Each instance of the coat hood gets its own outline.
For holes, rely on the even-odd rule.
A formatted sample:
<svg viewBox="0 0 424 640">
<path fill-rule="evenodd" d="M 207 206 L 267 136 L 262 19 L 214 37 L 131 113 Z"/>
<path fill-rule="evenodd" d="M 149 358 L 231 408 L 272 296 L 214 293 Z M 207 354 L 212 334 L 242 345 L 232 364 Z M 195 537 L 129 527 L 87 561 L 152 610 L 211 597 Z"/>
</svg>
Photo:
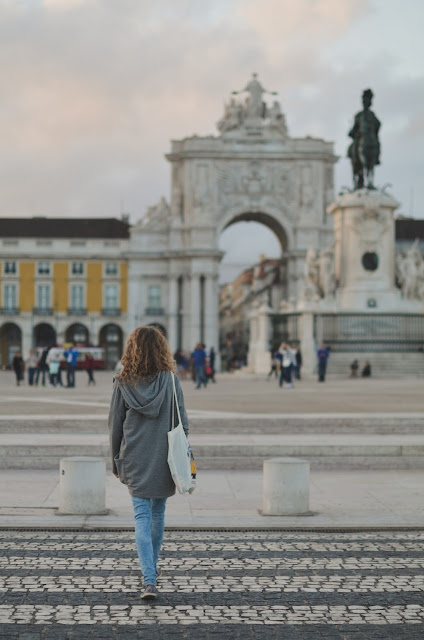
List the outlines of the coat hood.
<svg viewBox="0 0 424 640">
<path fill-rule="evenodd" d="M 158 417 L 166 393 L 170 372 L 166 371 L 161 371 L 153 378 L 148 380 L 142 379 L 134 385 L 124 382 L 121 383 L 118 378 L 118 383 L 125 401 L 131 408 L 148 417 Z"/>
</svg>

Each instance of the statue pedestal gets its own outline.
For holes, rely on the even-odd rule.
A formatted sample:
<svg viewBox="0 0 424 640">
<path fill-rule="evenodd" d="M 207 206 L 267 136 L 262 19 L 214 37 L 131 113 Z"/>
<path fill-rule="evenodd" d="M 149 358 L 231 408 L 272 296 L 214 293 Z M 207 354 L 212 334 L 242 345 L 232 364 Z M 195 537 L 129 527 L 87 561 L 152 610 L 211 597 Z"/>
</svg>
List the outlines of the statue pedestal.
<svg viewBox="0 0 424 640">
<path fill-rule="evenodd" d="M 380 191 L 364 189 L 341 195 L 327 210 L 334 216 L 335 250 L 335 273 L 337 284 L 337 308 L 348 311 L 387 311 L 399 309 L 400 295 L 395 286 L 395 236 L 394 211 L 399 205 L 395 199 Z"/>
</svg>

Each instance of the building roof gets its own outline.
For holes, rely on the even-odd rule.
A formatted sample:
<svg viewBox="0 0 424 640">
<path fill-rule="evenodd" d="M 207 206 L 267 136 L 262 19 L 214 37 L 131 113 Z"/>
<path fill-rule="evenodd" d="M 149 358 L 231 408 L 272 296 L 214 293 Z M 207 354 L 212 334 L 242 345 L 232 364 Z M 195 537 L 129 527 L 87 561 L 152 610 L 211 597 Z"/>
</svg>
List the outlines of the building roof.
<svg viewBox="0 0 424 640">
<path fill-rule="evenodd" d="M 130 226 L 128 222 L 114 218 L 58 218 L 35 217 L 31 218 L 0 218 L 0 237 L 27 238 L 89 238 L 128 239 Z"/>
<path fill-rule="evenodd" d="M 404 218 L 400 218 L 395 221 L 396 236 L 396 240 L 409 240 L 413 241 L 417 238 L 424 241 L 424 219 Z"/>
</svg>

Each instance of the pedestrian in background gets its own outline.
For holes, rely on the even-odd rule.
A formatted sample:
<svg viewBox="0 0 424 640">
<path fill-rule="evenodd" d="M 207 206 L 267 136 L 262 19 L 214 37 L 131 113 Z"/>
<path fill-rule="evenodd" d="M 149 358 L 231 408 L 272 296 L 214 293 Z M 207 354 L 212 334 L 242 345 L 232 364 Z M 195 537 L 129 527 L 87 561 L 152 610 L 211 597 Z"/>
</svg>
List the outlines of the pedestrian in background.
<svg viewBox="0 0 424 640">
<path fill-rule="evenodd" d="M 325 382 L 326 372 L 328 360 L 330 355 L 330 350 L 324 345 L 326 344 L 321 344 L 321 347 L 317 350 L 318 366 L 318 382 Z"/>
<path fill-rule="evenodd" d="M 299 380 L 301 379 L 302 356 L 301 352 L 300 347 L 296 347 L 295 351 L 294 352 L 295 364 L 295 368 L 294 370 L 296 379 Z"/>
<path fill-rule="evenodd" d="M 85 357 L 85 368 L 87 372 L 88 376 L 88 386 L 92 385 L 91 384 L 95 385 L 94 372 L 94 359 L 91 353 L 87 353 Z"/>
<path fill-rule="evenodd" d="M 41 385 L 45 387 L 45 383 L 46 373 L 48 372 L 47 359 L 48 353 L 50 347 L 45 347 L 42 351 L 40 357 L 38 358 L 34 381 L 37 386 L 39 382 L 40 373 L 42 377 Z"/>
<path fill-rule="evenodd" d="M 187 359 L 185 358 L 184 353 L 181 348 L 178 348 L 176 352 L 174 354 L 174 359 L 176 363 L 177 368 L 177 372 L 180 379 L 185 379 L 187 371 L 186 362 Z"/>
<path fill-rule="evenodd" d="M 213 347 L 212 346 L 209 352 L 207 367 L 207 372 L 206 370 L 208 380 L 212 381 L 212 383 L 216 383 L 215 376 L 215 362 L 216 356 L 215 351 Z"/>
<path fill-rule="evenodd" d="M 20 387 L 20 383 L 24 380 L 24 372 L 25 366 L 23 358 L 21 352 L 17 351 L 13 359 L 12 365 L 16 378 L 16 385 Z"/>
<path fill-rule="evenodd" d="M 369 362 L 367 361 L 366 361 L 362 370 L 361 375 L 363 377 L 370 377 L 371 375 L 371 366 Z"/>
<path fill-rule="evenodd" d="M 64 356 L 66 361 L 67 371 L 67 387 L 71 388 L 75 387 L 75 374 L 79 352 L 73 344 L 66 352 L 65 350 Z"/>
<path fill-rule="evenodd" d="M 193 370 L 194 380 L 196 384 L 196 389 L 200 389 L 202 384 L 203 384 L 206 389 L 207 385 L 207 380 L 205 371 L 206 363 L 206 353 L 203 347 L 202 343 L 199 342 L 192 353 Z"/>
<path fill-rule="evenodd" d="M 267 375 L 267 380 L 272 377 L 273 373 L 275 378 L 277 378 L 281 363 L 281 354 L 277 351 L 275 352 L 271 351 L 271 367 L 269 372 Z"/>
<path fill-rule="evenodd" d="M 287 388 L 293 388 L 292 379 L 292 373 L 294 361 L 294 354 L 289 344 L 283 343 L 280 347 L 279 352 L 281 355 L 281 360 L 280 379 L 279 384 L 281 388 L 283 385 L 283 381 L 285 382 Z"/>
<path fill-rule="evenodd" d="M 359 365 L 359 361 L 356 359 L 355 359 L 350 366 L 350 377 L 358 377 Z"/>
<path fill-rule="evenodd" d="M 167 498 L 175 494 L 175 486 L 168 465 L 168 432 L 171 426 L 171 415 L 176 409 L 173 403 L 173 383 L 172 378 L 175 364 L 166 339 L 159 330 L 151 326 L 143 326 L 134 330 L 129 337 L 122 360 L 122 369 L 115 379 L 108 420 L 113 473 L 127 486 L 132 499 L 135 521 L 135 535 L 137 550 L 144 581 L 144 588 L 141 597 L 146 600 L 157 598 L 157 579 L 162 575 L 158 567 L 158 561 L 164 533 L 164 517 Z M 175 376 L 177 399 L 184 431 L 188 434 L 188 421 L 181 387 L 177 376 Z"/>
<path fill-rule="evenodd" d="M 27 365 L 28 379 L 28 383 L 31 387 L 34 383 L 34 377 L 36 372 L 37 366 L 37 355 L 35 350 L 31 349 L 29 353 L 29 354 L 26 365 Z"/>
<path fill-rule="evenodd" d="M 47 360 L 47 364 L 49 372 L 49 380 L 51 386 L 56 387 L 58 383 L 58 379 L 60 367 L 60 360 L 61 356 L 60 351 L 57 347 L 52 347 L 48 353 Z"/>
</svg>

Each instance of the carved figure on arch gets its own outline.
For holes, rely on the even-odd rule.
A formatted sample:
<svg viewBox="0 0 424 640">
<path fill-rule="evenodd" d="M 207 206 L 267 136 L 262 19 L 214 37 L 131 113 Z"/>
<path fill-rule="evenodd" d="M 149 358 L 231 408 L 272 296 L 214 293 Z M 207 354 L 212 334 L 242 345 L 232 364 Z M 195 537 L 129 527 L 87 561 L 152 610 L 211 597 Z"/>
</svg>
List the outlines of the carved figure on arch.
<svg viewBox="0 0 424 640">
<path fill-rule="evenodd" d="M 241 104 L 237 103 L 233 97 L 225 106 L 224 115 L 222 119 L 217 123 L 218 130 L 222 133 L 238 128 L 242 122 L 243 109 Z"/>
<path fill-rule="evenodd" d="M 263 118 L 265 114 L 265 104 L 262 99 L 263 94 L 267 93 L 271 95 L 277 95 L 277 92 L 271 92 L 264 89 L 264 88 L 257 79 L 257 73 L 253 73 L 252 78 L 243 90 L 239 91 L 233 91 L 233 95 L 237 95 L 244 92 L 248 92 L 249 95 L 246 101 L 245 110 L 245 116 L 248 118 Z"/>
<path fill-rule="evenodd" d="M 413 244 L 403 255 L 399 253 L 396 257 L 396 279 L 400 286 L 403 297 L 407 299 L 415 299 L 424 300 L 424 260 L 418 245 L 418 239 L 416 239 Z"/>
<path fill-rule="evenodd" d="M 270 120 L 270 127 L 276 129 L 285 136 L 286 138 L 288 134 L 285 116 L 284 115 L 281 110 L 280 104 L 278 101 L 274 101 L 272 107 L 268 109 L 266 113 Z"/>
</svg>

